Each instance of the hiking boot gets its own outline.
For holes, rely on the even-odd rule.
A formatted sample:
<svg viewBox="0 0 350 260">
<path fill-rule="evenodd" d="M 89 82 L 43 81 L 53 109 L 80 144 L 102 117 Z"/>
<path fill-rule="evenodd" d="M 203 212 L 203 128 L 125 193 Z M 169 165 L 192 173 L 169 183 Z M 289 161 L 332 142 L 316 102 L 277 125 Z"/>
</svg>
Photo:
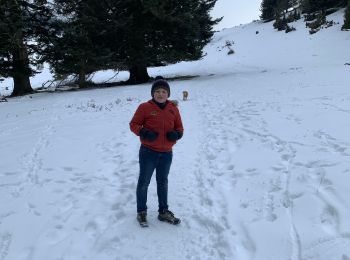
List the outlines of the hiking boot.
<svg viewBox="0 0 350 260">
<path fill-rule="evenodd" d="M 143 212 L 138 212 L 137 215 L 137 220 L 139 223 L 141 227 L 148 227 L 147 216 L 147 212 L 145 211 L 141 211 Z"/>
<path fill-rule="evenodd" d="M 161 212 L 159 212 L 158 219 L 161 221 L 165 221 L 172 224 L 176 225 L 180 223 L 182 221 L 178 218 L 176 218 L 172 212 L 168 210 L 164 210 Z"/>
</svg>

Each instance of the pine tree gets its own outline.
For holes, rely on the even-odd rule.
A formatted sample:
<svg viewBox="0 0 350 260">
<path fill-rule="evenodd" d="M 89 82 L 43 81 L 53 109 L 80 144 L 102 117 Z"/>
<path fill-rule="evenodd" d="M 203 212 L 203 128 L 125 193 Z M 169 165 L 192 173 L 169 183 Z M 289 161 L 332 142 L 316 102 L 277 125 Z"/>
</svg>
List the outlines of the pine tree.
<svg viewBox="0 0 350 260">
<path fill-rule="evenodd" d="M 80 88 L 87 87 L 86 76 L 98 70 L 105 68 L 108 58 L 105 50 L 102 46 L 99 34 L 103 28 L 99 27 L 98 14 L 100 7 L 98 3 L 102 1 L 88 0 L 84 1 L 68 0 L 56 0 L 56 10 L 58 14 L 56 22 L 57 31 L 56 36 L 51 42 L 52 43 L 48 48 L 49 50 L 44 59 L 51 64 L 52 69 L 57 77 L 64 77 L 68 75 L 76 75 L 78 79 L 77 81 Z"/>
<path fill-rule="evenodd" d="M 299 5 L 301 1 L 302 0 L 291 0 L 287 1 L 289 2 L 289 7 L 294 7 L 299 6 Z"/>
<path fill-rule="evenodd" d="M 275 19 L 276 10 L 277 6 L 277 0 L 263 0 L 261 4 L 261 5 L 260 9 L 261 13 L 260 17 L 262 20 L 267 22 L 272 20 Z"/>
<path fill-rule="evenodd" d="M 342 29 L 348 29 L 349 31 L 350 27 L 350 0 L 348 0 L 348 3 L 345 11 L 344 18 L 344 25 L 343 23 Z"/>
<path fill-rule="evenodd" d="M 302 8 L 304 13 L 311 13 L 320 11 L 324 13 L 326 13 L 326 10 L 330 8 L 337 7 L 341 7 L 346 5 L 346 0 L 303 0 L 302 4 Z"/>
<path fill-rule="evenodd" d="M 130 76 L 128 82 L 133 84 L 146 82 L 150 79 L 147 71 L 147 67 L 187 60 L 195 60 L 202 57 L 202 49 L 210 40 L 213 34 L 213 26 L 218 23 L 220 19 L 213 20 L 208 13 L 214 6 L 217 0 L 150 0 L 146 1 L 134 0 L 126 0 L 122 1 L 110 0 L 105 0 L 109 7 L 106 15 L 107 19 L 104 24 L 107 31 L 106 35 L 107 39 L 115 39 L 104 41 L 110 43 L 105 47 L 113 52 L 113 62 L 120 68 L 129 70 Z"/>
<path fill-rule="evenodd" d="M 212 20 L 209 13 L 214 6 L 217 0 L 128 0 L 88 0 L 84 1 L 64 0 L 55 0 L 60 14 L 65 17 L 60 22 L 62 30 L 61 36 L 56 39 L 51 47 L 51 53 L 47 58 L 57 74 L 79 74 L 82 83 L 84 75 L 102 68 L 129 70 L 130 74 L 129 83 L 146 83 L 149 79 L 146 67 L 176 62 L 183 60 L 194 60 L 202 57 L 202 49 L 209 41 L 213 34 L 213 25 L 218 23 L 220 19 Z"/>
<path fill-rule="evenodd" d="M 52 13 L 46 0 L 35 0 L 31 1 L 17 0 L 2 0 L 0 7 L 0 74 L 4 77 L 12 77 L 14 81 L 14 87 L 12 95 L 14 96 L 32 92 L 33 90 L 30 83 L 30 77 L 37 72 L 32 67 L 40 64 L 40 57 L 45 49 L 42 44 L 46 39 L 50 37 L 50 27 L 49 25 Z"/>
<path fill-rule="evenodd" d="M 288 9 L 290 6 L 290 2 L 287 0 L 277 0 L 277 6 L 276 11 L 281 14 L 282 13 L 286 13 Z"/>
</svg>

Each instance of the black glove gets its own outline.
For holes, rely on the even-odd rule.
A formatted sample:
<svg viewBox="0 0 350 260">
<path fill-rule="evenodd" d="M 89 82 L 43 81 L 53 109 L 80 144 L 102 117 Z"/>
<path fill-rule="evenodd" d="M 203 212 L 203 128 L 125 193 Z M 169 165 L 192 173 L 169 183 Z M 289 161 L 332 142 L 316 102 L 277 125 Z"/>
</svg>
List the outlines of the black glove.
<svg viewBox="0 0 350 260">
<path fill-rule="evenodd" d="M 178 131 L 173 131 L 175 130 L 167 132 L 167 134 L 166 135 L 168 140 L 173 142 L 179 140 L 182 136 L 183 135 L 182 132 Z"/>
<path fill-rule="evenodd" d="M 146 139 L 151 142 L 152 142 L 156 140 L 158 136 L 158 133 L 147 129 L 145 128 L 141 128 L 141 129 L 139 133 L 140 136 L 142 140 Z"/>
</svg>

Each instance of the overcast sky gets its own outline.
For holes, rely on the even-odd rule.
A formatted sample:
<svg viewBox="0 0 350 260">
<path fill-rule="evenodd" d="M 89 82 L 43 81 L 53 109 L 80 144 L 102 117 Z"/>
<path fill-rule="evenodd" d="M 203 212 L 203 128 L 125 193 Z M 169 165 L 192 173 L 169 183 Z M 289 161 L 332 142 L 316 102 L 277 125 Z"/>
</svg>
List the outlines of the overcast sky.
<svg viewBox="0 0 350 260">
<path fill-rule="evenodd" d="M 224 16 L 223 20 L 213 29 L 218 30 L 225 28 L 229 28 L 236 25 L 248 23 L 254 20 L 259 19 L 260 11 L 260 5 L 263 0 L 218 0 L 211 14 L 213 18 L 217 18 L 223 16 Z"/>
</svg>

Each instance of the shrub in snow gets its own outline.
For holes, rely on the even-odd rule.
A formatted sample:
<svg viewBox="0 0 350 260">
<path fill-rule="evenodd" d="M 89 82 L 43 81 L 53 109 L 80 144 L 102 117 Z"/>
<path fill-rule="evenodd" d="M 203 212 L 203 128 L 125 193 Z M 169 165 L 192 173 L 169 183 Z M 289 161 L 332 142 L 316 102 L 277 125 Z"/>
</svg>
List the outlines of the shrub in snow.
<svg viewBox="0 0 350 260">
<path fill-rule="evenodd" d="M 312 13 L 304 15 L 304 21 L 306 22 L 310 22 L 316 20 L 317 16 L 316 13 Z"/>
<path fill-rule="evenodd" d="M 119 99 L 116 100 L 105 104 L 97 104 L 95 100 L 93 99 L 89 100 L 88 100 L 86 104 L 79 104 L 81 105 L 72 104 L 66 105 L 66 108 L 70 108 L 68 109 L 74 108 L 79 111 L 86 112 L 94 112 L 107 111 L 111 111 L 121 104 L 121 100 Z"/>
<path fill-rule="evenodd" d="M 307 22 L 306 21 L 306 26 L 311 29 L 314 30 L 319 30 L 322 25 L 326 23 L 326 19 L 325 15 L 324 15 L 321 13 L 319 13 L 313 21 Z"/>
<path fill-rule="evenodd" d="M 318 29 L 310 29 L 309 32 L 309 34 L 313 34 L 318 32 L 320 30 Z"/>
<path fill-rule="evenodd" d="M 326 15 L 322 12 L 318 12 L 314 14 L 311 15 L 313 16 L 309 16 L 309 20 L 312 17 L 316 19 L 306 22 L 306 27 L 310 28 L 310 29 L 309 33 L 312 34 L 318 32 L 322 27 L 324 24 L 326 28 L 331 26 L 335 23 L 332 21 L 327 21 L 326 19 Z"/>
<path fill-rule="evenodd" d="M 228 48 L 228 50 L 229 50 L 227 54 L 229 54 L 227 55 L 233 54 L 235 53 L 233 49 L 232 50 L 231 46 L 234 45 L 234 41 L 226 40 L 225 45 L 221 47 L 221 50 L 220 47 L 217 47 L 218 51 L 221 51 L 223 49 Z"/>
<path fill-rule="evenodd" d="M 292 31 L 293 31 L 297 30 L 292 26 L 289 26 L 287 23 L 286 27 L 285 32 L 288 33 Z"/>
<path fill-rule="evenodd" d="M 228 53 L 226 54 L 230 55 L 235 53 L 233 49 L 230 49 Z"/>
<path fill-rule="evenodd" d="M 301 16 L 299 11 L 297 10 L 292 11 L 294 12 L 290 12 L 286 14 L 286 18 L 285 18 L 288 24 L 289 23 L 299 20 L 300 18 L 301 20 Z"/>
<path fill-rule="evenodd" d="M 225 45 L 226 47 L 230 47 L 230 46 L 234 45 L 234 41 L 231 41 L 227 40 Z"/>
<path fill-rule="evenodd" d="M 333 20 L 329 21 L 326 21 L 325 25 L 325 29 L 326 28 L 330 27 L 336 24 Z"/>
<path fill-rule="evenodd" d="M 286 30 L 287 26 L 287 20 L 283 17 L 284 18 L 277 17 L 274 23 L 273 22 L 273 27 L 279 31 Z"/>
</svg>

